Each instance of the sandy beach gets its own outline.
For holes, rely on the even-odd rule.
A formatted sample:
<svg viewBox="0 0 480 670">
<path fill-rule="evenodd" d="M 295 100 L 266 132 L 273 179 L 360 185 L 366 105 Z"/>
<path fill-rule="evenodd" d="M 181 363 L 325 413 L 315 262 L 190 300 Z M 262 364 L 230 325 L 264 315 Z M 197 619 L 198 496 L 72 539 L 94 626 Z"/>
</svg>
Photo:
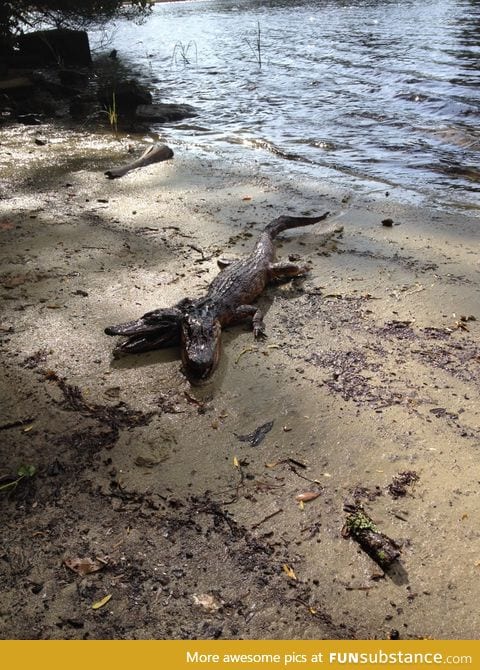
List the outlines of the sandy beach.
<svg viewBox="0 0 480 670">
<path fill-rule="evenodd" d="M 175 158 L 110 181 L 103 172 L 141 152 L 146 141 L 62 130 L 46 124 L 39 128 L 1 128 L 0 191 L 2 398 L 0 477 L 18 484 L 0 490 L 3 524 L 0 548 L 0 629 L 3 638 L 318 638 L 478 639 L 480 627 L 480 533 L 478 528 L 479 456 L 480 302 L 479 223 L 477 218 L 402 204 L 381 188 L 363 195 L 291 176 L 273 177 L 251 151 L 251 165 L 242 169 L 184 145 L 174 146 Z M 278 244 L 278 259 L 300 258 L 311 267 L 307 278 L 270 287 L 261 298 L 268 338 L 256 343 L 247 323 L 224 332 L 221 364 L 210 384 L 195 389 L 184 379 L 178 349 L 113 359 L 115 340 L 104 335 L 104 328 L 189 296 L 200 296 L 218 271 L 217 257 L 247 254 L 263 226 L 280 214 L 313 215 L 331 211 L 327 222 L 283 234 Z M 360 503 L 379 529 L 401 545 L 401 559 L 386 573 L 350 538 L 343 537 L 346 502 Z M 96 571 L 82 576 L 65 565 L 78 558 L 96 560 Z M 257 446 L 239 439 L 271 421 L 274 425 Z M 390 485 L 405 471 L 417 475 L 403 490 Z M 321 494 L 301 506 L 296 496 L 311 491 Z M 16 475 L 20 466 L 35 466 L 34 476 Z M 95 610 L 91 605 L 109 594 L 109 602 Z"/>
</svg>

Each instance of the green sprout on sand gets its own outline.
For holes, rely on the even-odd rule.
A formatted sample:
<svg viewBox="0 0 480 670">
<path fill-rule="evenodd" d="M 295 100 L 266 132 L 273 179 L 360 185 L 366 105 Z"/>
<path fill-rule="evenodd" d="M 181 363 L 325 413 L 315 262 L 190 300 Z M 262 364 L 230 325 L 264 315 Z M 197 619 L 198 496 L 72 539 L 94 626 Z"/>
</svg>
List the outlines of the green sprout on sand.
<svg viewBox="0 0 480 670">
<path fill-rule="evenodd" d="M 33 477 L 36 472 L 36 467 L 33 465 L 21 465 L 17 471 L 17 478 L 10 482 L 0 485 L 0 492 L 9 491 L 14 490 L 22 480 Z"/>
<path fill-rule="evenodd" d="M 103 111 L 107 116 L 110 126 L 116 135 L 118 132 L 118 112 L 116 104 L 116 100 L 115 91 L 112 94 L 112 103 Z"/>
<path fill-rule="evenodd" d="M 348 530 L 353 535 L 361 533 L 363 531 L 367 531 L 378 532 L 376 526 L 371 519 L 364 514 L 361 510 L 357 510 L 356 512 L 352 514 L 347 518 L 346 523 Z"/>
</svg>

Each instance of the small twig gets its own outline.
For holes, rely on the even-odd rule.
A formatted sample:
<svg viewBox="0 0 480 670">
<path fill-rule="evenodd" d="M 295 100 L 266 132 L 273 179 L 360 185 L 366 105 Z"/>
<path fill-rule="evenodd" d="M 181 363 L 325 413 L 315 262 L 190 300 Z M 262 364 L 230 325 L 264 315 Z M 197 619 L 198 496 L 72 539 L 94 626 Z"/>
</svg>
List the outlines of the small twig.
<svg viewBox="0 0 480 670">
<path fill-rule="evenodd" d="M 184 391 L 184 394 L 188 402 L 197 406 L 200 408 L 204 408 L 205 407 L 205 403 L 197 399 L 193 396 L 187 391 Z"/>
<path fill-rule="evenodd" d="M 0 430 L 5 430 L 17 427 L 34 422 L 34 418 L 26 418 L 17 421 L 11 422 L 1 425 L 0 426 Z"/>
<path fill-rule="evenodd" d="M 287 460 L 288 461 L 291 463 L 300 467 L 303 469 L 307 469 L 307 466 L 303 463 L 299 461 L 289 457 Z"/>
<path fill-rule="evenodd" d="M 247 353 L 252 352 L 258 352 L 258 347 L 252 346 L 248 347 L 246 347 L 246 348 L 242 350 L 238 356 L 235 361 L 235 364 L 238 364 L 239 361 L 242 356 Z"/>
<path fill-rule="evenodd" d="M 303 479 L 309 482 L 309 483 L 317 485 L 320 489 L 322 488 L 320 483 L 319 480 L 315 479 L 311 479 L 301 474 L 291 465 L 290 464 L 290 469 L 294 474 Z"/>
<path fill-rule="evenodd" d="M 202 258 L 202 260 L 205 260 L 205 254 L 203 250 L 199 247 L 193 244 L 187 244 L 186 246 L 190 248 L 200 254 Z"/>
<path fill-rule="evenodd" d="M 283 512 L 283 508 L 280 508 L 266 516 L 262 519 L 256 523 L 251 526 L 251 529 L 255 529 L 262 524 L 268 520 Z"/>
</svg>

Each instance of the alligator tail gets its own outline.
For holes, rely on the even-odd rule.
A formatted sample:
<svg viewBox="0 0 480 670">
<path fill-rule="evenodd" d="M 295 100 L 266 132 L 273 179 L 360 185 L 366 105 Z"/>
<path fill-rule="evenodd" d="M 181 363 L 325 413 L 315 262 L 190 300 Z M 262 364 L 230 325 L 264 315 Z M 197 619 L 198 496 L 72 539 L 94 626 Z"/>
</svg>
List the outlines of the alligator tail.
<svg viewBox="0 0 480 670">
<path fill-rule="evenodd" d="M 321 215 L 316 217 L 296 217 L 285 215 L 279 217 L 268 224 L 265 229 L 264 232 L 268 234 L 271 239 L 274 239 L 278 234 L 287 229 L 312 225 L 325 219 L 329 216 L 330 212 L 328 211 Z"/>
</svg>

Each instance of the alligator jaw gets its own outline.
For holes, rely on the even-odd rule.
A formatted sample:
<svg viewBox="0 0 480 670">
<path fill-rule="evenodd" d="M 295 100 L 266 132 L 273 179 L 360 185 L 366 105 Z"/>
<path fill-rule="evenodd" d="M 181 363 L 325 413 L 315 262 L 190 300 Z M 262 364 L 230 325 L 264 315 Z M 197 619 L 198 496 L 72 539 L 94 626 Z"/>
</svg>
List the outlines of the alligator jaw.
<svg viewBox="0 0 480 670">
<path fill-rule="evenodd" d="M 114 357 L 124 354 L 142 353 L 153 350 L 177 346 L 180 344 L 180 335 L 177 329 L 171 331 L 134 335 L 129 337 L 115 346 L 113 353 Z"/>
<path fill-rule="evenodd" d="M 180 319 L 181 313 L 176 308 L 167 308 L 151 311 L 137 320 L 105 328 L 105 333 L 110 336 L 124 336 L 128 338 L 117 345 L 114 350 L 114 355 L 133 353 L 139 353 L 156 349 L 180 345 Z"/>
</svg>

